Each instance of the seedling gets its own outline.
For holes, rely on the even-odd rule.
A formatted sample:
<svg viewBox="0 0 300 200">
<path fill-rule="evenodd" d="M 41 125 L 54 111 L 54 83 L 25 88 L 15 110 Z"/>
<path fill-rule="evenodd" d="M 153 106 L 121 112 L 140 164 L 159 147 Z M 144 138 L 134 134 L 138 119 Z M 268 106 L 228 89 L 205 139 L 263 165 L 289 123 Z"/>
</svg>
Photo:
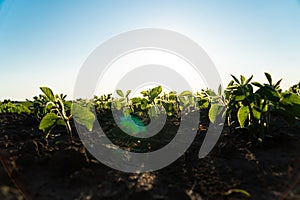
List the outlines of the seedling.
<svg viewBox="0 0 300 200">
<path fill-rule="evenodd" d="M 46 137 L 47 139 L 52 129 L 56 126 L 61 125 L 65 126 L 68 133 L 72 140 L 72 129 L 70 123 L 71 118 L 72 120 L 72 113 L 75 113 L 75 121 L 83 125 L 91 132 L 95 118 L 94 114 L 91 111 L 91 103 L 89 102 L 85 105 L 78 103 L 74 104 L 72 109 L 72 103 L 65 100 L 66 95 L 54 95 L 51 89 L 47 87 L 40 87 L 45 96 L 47 102 L 45 108 L 46 113 L 41 120 L 39 125 L 39 129 L 46 133 Z"/>
</svg>

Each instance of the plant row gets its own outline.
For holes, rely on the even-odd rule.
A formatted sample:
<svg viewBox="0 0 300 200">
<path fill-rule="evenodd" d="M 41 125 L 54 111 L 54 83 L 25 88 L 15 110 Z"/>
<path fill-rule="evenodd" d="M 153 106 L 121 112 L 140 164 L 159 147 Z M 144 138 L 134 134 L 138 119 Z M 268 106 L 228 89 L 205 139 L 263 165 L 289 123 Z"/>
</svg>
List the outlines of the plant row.
<svg viewBox="0 0 300 200">
<path fill-rule="evenodd" d="M 97 114 L 108 113 L 112 111 L 116 111 L 126 118 L 134 116 L 141 118 L 154 118 L 164 113 L 169 118 L 181 118 L 182 113 L 187 113 L 202 110 L 200 109 L 208 110 L 208 118 L 211 123 L 216 123 L 218 118 L 223 120 L 226 125 L 232 128 L 243 128 L 248 130 L 259 141 L 263 141 L 266 136 L 270 135 L 271 119 L 275 116 L 282 116 L 288 123 L 293 124 L 296 120 L 300 118 L 300 83 L 291 87 L 288 91 L 283 92 L 280 86 L 281 80 L 274 82 L 270 74 L 265 73 L 266 79 L 266 83 L 252 82 L 253 76 L 246 78 L 242 75 L 238 78 L 232 75 L 233 80 L 228 85 L 225 89 L 219 87 L 218 91 L 213 91 L 208 89 L 195 93 L 188 91 L 184 91 L 178 94 L 174 91 L 167 93 L 163 92 L 160 86 L 141 92 L 142 97 L 136 97 L 130 98 L 131 90 L 126 91 L 116 90 L 118 97 L 113 97 L 112 94 L 97 96 L 90 100 L 83 99 L 72 102 L 66 100 L 66 95 L 54 94 L 50 88 L 44 87 L 40 88 L 43 93 L 38 96 L 34 97 L 32 101 L 27 100 L 30 106 L 25 106 L 7 101 L 0 104 L 0 113 L 20 113 L 24 112 L 33 114 L 40 123 L 39 128 L 48 136 L 52 129 L 56 126 L 65 126 L 68 133 L 72 138 L 72 130 L 70 121 L 74 120 L 91 131 Z"/>
</svg>

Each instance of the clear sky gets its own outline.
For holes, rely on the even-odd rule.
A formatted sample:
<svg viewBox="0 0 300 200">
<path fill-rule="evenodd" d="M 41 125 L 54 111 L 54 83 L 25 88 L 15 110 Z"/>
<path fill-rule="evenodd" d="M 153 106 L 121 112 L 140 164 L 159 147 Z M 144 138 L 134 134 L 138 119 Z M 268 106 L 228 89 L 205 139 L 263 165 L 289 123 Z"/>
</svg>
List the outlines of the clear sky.
<svg viewBox="0 0 300 200">
<path fill-rule="evenodd" d="M 214 62 L 219 71 L 224 82 L 228 82 L 231 74 L 248 76 L 254 74 L 255 80 L 262 81 L 264 71 L 271 73 L 275 79 L 284 78 L 281 86 L 285 89 L 300 81 L 300 0 L 261 0 L 246 1 L 238 0 L 219 1 L 183 0 L 179 1 L 171 0 L 154 0 L 150 1 L 138 0 L 87 0 L 29 0 L 25 1 L 17 0 L 0 0 L 0 100 L 6 99 L 23 100 L 39 94 L 39 86 L 49 86 L 56 92 L 72 95 L 75 81 L 80 68 L 87 57 L 98 45 L 117 34 L 135 29 L 149 27 L 169 29 L 184 34 L 199 44 L 208 54 Z"/>
</svg>

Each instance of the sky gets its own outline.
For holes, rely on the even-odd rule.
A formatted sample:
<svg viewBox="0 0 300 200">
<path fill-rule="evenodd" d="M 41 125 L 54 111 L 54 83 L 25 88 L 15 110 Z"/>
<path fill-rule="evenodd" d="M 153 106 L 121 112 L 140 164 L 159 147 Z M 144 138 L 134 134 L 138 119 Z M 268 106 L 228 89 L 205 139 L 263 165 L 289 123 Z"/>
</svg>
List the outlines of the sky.
<svg viewBox="0 0 300 200">
<path fill-rule="evenodd" d="M 0 99 L 24 100 L 40 94 L 39 86 L 47 86 L 53 89 L 55 93 L 66 93 L 71 99 L 78 72 L 83 64 L 93 50 L 112 37 L 124 32 L 142 28 L 158 28 L 172 30 L 187 36 L 197 43 L 204 49 L 215 64 L 225 85 L 230 81 L 230 74 L 249 76 L 253 74 L 256 81 L 265 81 L 263 72 L 269 72 L 276 81 L 283 77 L 282 88 L 286 89 L 290 86 L 300 81 L 300 0 L 267 0 L 239 1 L 235 0 L 221 1 L 213 0 L 209 1 L 193 0 L 180 1 L 170 0 L 154 0 L 150 1 L 132 0 L 128 1 L 118 0 L 53 0 L 49 1 L 31 0 L 24 1 L 10 0 L 0 0 Z"/>
</svg>

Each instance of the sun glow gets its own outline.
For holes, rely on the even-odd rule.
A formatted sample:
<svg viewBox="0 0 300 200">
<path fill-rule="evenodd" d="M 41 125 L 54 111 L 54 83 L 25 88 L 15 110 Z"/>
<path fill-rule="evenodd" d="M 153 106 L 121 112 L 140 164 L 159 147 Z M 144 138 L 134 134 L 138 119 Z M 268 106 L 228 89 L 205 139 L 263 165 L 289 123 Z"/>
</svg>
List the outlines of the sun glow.
<svg viewBox="0 0 300 200">
<path fill-rule="evenodd" d="M 204 80 L 200 77 L 195 69 L 192 65 L 182 58 L 172 53 L 163 50 L 155 49 L 144 49 L 131 52 L 115 60 L 107 69 L 104 73 L 99 79 L 99 83 L 95 93 L 97 95 L 101 94 L 114 93 L 116 89 L 127 90 L 132 90 L 133 96 L 138 96 L 140 91 L 144 90 L 160 85 L 162 86 L 165 92 L 172 91 L 180 92 L 186 90 L 190 89 L 181 87 L 181 91 L 177 91 L 171 86 L 161 83 L 154 81 L 145 82 L 141 84 L 137 85 L 133 88 L 127 88 L 124 86 L 117 83 L 130 73 L 134 73 L 137 77 L 146 76 L 152 74 L 142 74 L 143 71 L 136 72 L 135 70 L 140 68 L 149 66 L 154 65 L 158 65 L 167 68 L 166 70 L 170 70 L 170 74 L 165 74 L 165 71 L 160 71 L 154 72 L 158 74 L 162 72 L 165 79 L 173 79 L 171 72 L 177 74 L 183 78 L 194 92 L 198 91 L 202 88 L 206 88 Z M 182 84 L 179 81 L 178 84 Z"/>
</svg>

